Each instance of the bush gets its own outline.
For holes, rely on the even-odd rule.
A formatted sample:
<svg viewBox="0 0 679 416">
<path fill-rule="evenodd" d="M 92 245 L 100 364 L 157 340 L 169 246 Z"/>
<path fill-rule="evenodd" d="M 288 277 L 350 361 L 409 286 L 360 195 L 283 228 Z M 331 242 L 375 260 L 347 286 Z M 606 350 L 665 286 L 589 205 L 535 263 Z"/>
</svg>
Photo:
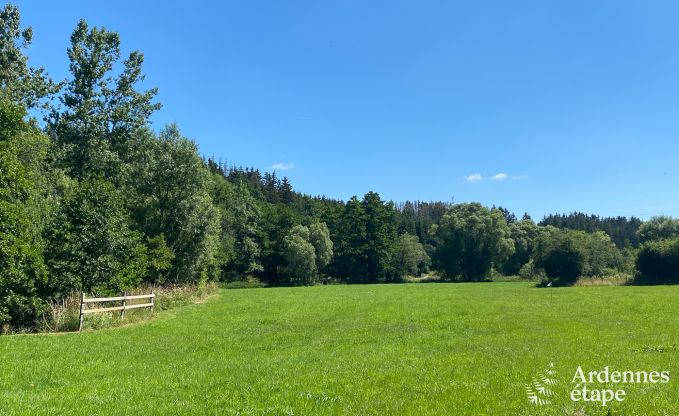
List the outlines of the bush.
<svg viewBox="0 0 679 416">
<path fill-rule="evenodd" d="M 637 274 L 635 281 L 638 284 L 675 284 L 679 283 L 679 238 L 668 240 L 652 241 L 644 244 L 639 251 L 636 262 Z"/>
</svg>

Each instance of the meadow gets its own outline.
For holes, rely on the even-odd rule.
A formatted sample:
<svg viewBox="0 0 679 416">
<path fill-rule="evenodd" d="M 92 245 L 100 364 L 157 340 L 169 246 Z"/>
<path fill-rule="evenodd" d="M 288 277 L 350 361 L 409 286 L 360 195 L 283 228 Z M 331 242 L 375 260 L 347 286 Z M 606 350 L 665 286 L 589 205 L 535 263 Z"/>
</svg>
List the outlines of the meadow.
<svg viewBox="0 0 679 416">
<path fill-rule="evenodd" d="M 672 415 L 677 414 L 679 365 L 677 348 L 679 321 L 677 302 L 679 287 L 586 287 L 539 289 L 526 282 L 488 283 L 444 283 L 385 285 L 323 286 L 291 288 L 224 290 L 204 302 L 157 313 L 152 320 L 109 329 L 57 335 L 0 336 L 0 415 L 111 415 L 115 414 L 304 415 Z M 619 386 L 626 390 L 625 401 L 608 405 L 573 403 L 569 397 L 573 375 L 579 365 L 586 371 L 609 368 L 619 370 L 669 371 L 672 379 L 666 384 L 634 384 Z M 526 385 L 552 362 L 554 366 L 554 394 L 546 406 L 534 406 L 527 398 Z"/>
</svg>

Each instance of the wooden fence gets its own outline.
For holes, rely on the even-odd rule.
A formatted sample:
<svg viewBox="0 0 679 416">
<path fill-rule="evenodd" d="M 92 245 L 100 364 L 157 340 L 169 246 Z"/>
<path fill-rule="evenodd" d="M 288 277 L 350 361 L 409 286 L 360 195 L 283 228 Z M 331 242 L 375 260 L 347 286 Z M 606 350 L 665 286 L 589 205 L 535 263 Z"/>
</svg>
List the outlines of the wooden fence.
<svg viewBox="0 0 679 416">
<path fill-rule="evenodd" d="M 149 308 L 153 311 L 155 304 L 155 295 L 152 290 L 152 293 L 148 295 L 128 295 L 125 292 L 124 296 L 100 298 L 85 298 L 84 293 L 82 294 L 80 308 L 79 332 L 82 330 L 84 315 L 88 314 L 106 312 L 117 311 L 121 311 L 121 318 L 123 318 L 127 310 L 142 308 Z M 93 303 L 116 302 L 118 301 L 122 302 L 120 306 L 92 309 L 87 309 L 86 305 Z M 127 304 L 127 300 L 135 300 L 137 299 L 149 299 L 148 303 Z"/>
</svg>

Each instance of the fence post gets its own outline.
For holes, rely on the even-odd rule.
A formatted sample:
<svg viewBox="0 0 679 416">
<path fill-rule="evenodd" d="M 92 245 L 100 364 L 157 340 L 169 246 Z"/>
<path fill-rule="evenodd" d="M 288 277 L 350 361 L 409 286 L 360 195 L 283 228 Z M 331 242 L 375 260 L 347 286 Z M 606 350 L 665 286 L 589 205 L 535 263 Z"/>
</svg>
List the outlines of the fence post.
<svg viewBox="0 0 679 416">
<path fill-rule="evenodd" d="M 79 332 L 82 330 L 84 314 L 83 313 L 84 300 L 85 296 L 84 297 L 84 292 L 85 291 L 81 292 L 80 315 L 79 320 L 79 326 L 78 330 Z"/>
<path fill-rule="evenodd" d="M 123 297 L 122 304 L 123 309 L 121 310 L 121 314 L 120 316 L 121 320 L 124 319 L 125 315 L 126 300 L 127 292 L 128 291 L 124 291 Z"/>
<path fill-rule="evenodd" d="M 150 307 L 152 313 L 154 312 L 155 300 L 155 296 L 154 296 L 152 297 L 151 298 L 151 302 L 152 304 L 151 309 Z M 154 295 L 154 288 L 152 288 L 151 294 Z"/>
</svg>

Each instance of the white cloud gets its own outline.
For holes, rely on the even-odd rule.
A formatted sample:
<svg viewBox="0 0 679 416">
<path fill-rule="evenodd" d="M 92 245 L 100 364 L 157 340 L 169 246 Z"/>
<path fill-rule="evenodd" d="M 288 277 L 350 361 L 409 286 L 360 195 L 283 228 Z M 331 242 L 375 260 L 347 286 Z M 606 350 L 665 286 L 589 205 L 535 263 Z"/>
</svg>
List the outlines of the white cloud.
<svg viewBox="0 0 679 416">
<path fill-rule="evenodd" d="M 512 180 L 525 180 L 529 178 L 527 175 L 514 175 L 512 176 L 504 172 L 500 172 L 490 177 L 484 177 L 481 173 L 477 173 L 469 175 L 464 177 L 465 180 L 469 182 L 477 182 L 489 180 L 496 181 L 503 181 L 511 179 Z"/>
<path fill-rule="evenodd" d="M 291 170 L 295 168 L 295 164 L 291 162 L 290 163 L 286 163 L 281 162 L 273 164 L 272 169 L 277 170 Z"/>
</svg>

